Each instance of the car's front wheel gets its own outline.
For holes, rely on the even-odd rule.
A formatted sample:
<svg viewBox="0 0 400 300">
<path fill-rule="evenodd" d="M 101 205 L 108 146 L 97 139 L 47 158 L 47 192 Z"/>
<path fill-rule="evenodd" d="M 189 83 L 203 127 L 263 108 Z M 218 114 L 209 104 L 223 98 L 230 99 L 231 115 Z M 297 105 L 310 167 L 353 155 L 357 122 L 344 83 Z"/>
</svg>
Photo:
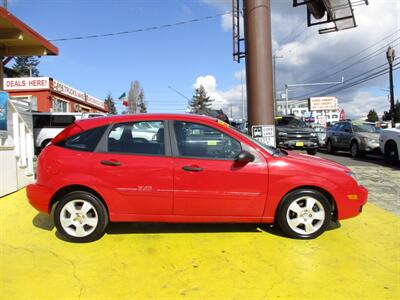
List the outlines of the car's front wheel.
<svg viewBox="0 0 400 300">
<path fill-rule="evenodd" d="M 309 149 L 305 150 L 307 151 L 307 154 L 312 155 L 316 155 L 317 151 L 316 147 L 315 149 Z"/>
<path fill-rule="evenodd" d="M 351 156 L 354 158 L 359 158 L 363 156 L 363 152 L 361 151 L 357 142 L 355 141 L 354 140 L 351 144 L 350 149 Z"/>
<path fill-rule="evenodd" d="M 277 211 L 276 220 L 283 233 L 292 238 L 309 239 L 315 238 L 322 234 L 325 231 L 329 224 L 331 219 L 331 207 L 327 198 L 318 191 L 306 189 L 302 189 L 300 190 L 295 190 L 284 197 Z"/>
<path fill-rule="evenodd" d="M 67 240 L 74 242 L 90 242 L 99 239 L 104 233 L 108 223 L 108 214 L 104 205 L 100 199 L 91 193 L 80 191 L 72 192 L 64 196 L 57 205 L 54 211 L 54 223 L 59 233 Z"/>
<path fill-rule="evenodd" d="M 327 152 L 330 154 L 334 154 L 336 150 L 333 145 L 331 140 L 329 139 L 327 142 L 326 146 L 327 148 Z"/>
</svg>

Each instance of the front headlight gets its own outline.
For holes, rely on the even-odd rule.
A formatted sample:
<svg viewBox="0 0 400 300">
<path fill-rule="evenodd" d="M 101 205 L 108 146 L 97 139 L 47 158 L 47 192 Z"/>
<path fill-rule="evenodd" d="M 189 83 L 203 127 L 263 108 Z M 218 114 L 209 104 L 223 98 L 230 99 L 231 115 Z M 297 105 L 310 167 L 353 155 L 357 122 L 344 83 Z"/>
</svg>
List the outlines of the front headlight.
<svg viewBox="0 0 400 300">
<path fill-rule="evenodd" d="M 362 137 L 362 138 L 365 143 L 377 143 L 379 142 L 375 139 L 371 139 L 367 137 Z"/>
<path fill-rule="evenodd" d="M 358 183 L 356 184 L 359 184 L 357 176 L 356 177 L 355 173 L 351 172 L 346 172 L 346 174 L 350 176 L 352 178 Z"/>
<path fill-rule="evenodd" d="M 317 133 L 310 133 L 310 137 L 316 137 L 317 135 Z"/>
<path fill-rule="evenodd" d="M 278 136 L 287 136 L 287 133 L 285 132 L 278 132 Z"/>
</svg>

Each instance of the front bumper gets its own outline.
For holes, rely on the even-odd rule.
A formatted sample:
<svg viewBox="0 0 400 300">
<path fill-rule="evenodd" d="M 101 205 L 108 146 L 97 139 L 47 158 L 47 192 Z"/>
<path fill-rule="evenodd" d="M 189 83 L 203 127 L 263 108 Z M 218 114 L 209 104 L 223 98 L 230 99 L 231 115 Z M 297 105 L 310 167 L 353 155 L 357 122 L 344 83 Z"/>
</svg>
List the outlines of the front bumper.
<svg viewBox="0 0 400 300">
<path fill-rule="evenodd" d="M 27 186 L 26 191 L 29 202 L 34 208 L 43 213 L 44 213 L 48 214 L 50 209 L 50 203 L 53 193 L 54 192 L 47 187 L 36 184 L 31 184 Z"/>
<path fill-rule="evenodd" d="M 317 149 L 318 147 L 319 146 L 317 141 L 311 141 L 291 140 L 287 140 L 285 141 L 278 141 L 278 147 L 280 147 L 288 149 Z"/>
<path fill-rule="evenodd" d="M 357 189 L 345 193 L 342 197 L 341 201 L 337 203 L 338 207 L 338 216 L 337 216 L 339 220 L 350 218 L 359 215 L 362 211 L 363 206 L 366 204 L 368 196 L 368 191 L 363 185 L 359 185 Z M 350 195 L 353 196 L 357 195 L 357 199 L 353 199 L 356 197 L 349 197 Z"/>
</svg>

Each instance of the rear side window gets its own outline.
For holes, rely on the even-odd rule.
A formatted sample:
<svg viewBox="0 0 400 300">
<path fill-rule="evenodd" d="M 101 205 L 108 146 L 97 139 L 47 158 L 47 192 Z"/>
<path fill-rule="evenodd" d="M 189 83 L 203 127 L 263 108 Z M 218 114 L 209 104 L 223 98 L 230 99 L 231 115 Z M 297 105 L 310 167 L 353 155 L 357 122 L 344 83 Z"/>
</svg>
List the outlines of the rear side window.
<svg viewBox="0 0 400 300">
<path fill-rule="evenodd" d="M 75 116 L 69 115 L 53 115 L 51 118 L 51 127 L 55 127 L 62 128 L 66 127 L 71 124 L 75 121 Z"/>
<path fill-rule="evenodd" d="M 36 128 L 64 128 L 68 126 L 74 122 L 76 118 L 72 115 L 33 115 L 33 127 Z"/>
<path fill-rule="evenodd" d="M 102 126 L 82 132 L 76 135 L 66 139 L 56 145 L 63 147 L 70 149 L 82 151 L 93 152 L 108 126 Z"/>
</svg>

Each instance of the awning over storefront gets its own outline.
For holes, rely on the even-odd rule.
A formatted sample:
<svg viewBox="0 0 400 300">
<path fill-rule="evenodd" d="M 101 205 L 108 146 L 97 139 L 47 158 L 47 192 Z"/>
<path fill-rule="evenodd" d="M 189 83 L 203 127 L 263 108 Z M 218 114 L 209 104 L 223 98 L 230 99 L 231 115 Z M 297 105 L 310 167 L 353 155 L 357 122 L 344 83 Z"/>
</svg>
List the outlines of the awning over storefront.
<svg viewBox="0 0 400 300">
<path fill-rule="evenodd" d="M 58 55 L 58 48 L 53 45 L 40 35 L 5 9 L 0 6 L 0 57 L 13 56 L 35 56 L 54 55 Z"/>
<path fill-rule="evenodd" d="M 5 9 L 0 6 L 0 90 L 3 90 L 3 58 L 6 57 L 10 58 L 14 56 L 35 56 L 58 55 L 58 48 L 52 44 L 36 32 Z"/>
</svg>

